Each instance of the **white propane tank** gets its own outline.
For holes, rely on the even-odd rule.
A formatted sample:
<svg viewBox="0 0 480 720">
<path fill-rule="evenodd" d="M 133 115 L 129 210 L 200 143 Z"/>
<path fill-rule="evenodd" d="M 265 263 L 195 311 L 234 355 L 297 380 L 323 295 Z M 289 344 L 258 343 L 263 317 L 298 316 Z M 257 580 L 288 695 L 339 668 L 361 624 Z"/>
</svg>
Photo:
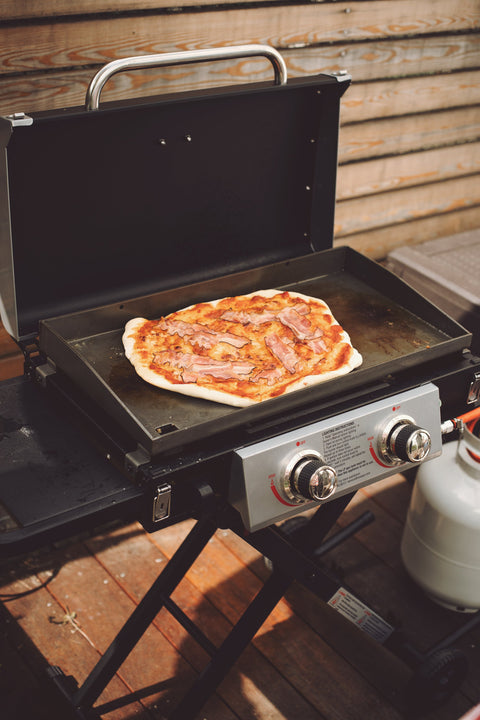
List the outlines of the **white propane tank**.
<svg viewBox="0 0 480 720">
<path fill-rule="evenodd" d="M 418 471 L 401 543 L 401 552 L 404 565 L 411 576 L 433 600 L 447 608 L 461 612 L 476 612 L 480 607 L 480 440 L 465 427 L 459 441 L 444 444 L 442 455 L 421 466 Z"/>
</svg>

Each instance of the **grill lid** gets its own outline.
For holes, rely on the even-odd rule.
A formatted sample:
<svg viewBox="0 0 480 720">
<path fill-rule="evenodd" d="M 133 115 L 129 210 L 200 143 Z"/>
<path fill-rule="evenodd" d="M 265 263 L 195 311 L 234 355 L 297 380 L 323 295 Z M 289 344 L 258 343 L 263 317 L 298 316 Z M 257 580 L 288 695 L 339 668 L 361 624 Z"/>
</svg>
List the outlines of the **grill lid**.
<svg viewBox="0 0 480 720">
<path fill-rule="evenodd" d="M 177 94 L 121 103 L 109 103 L 92 112 L 80 108 L 33 114 L 30 126 L 0 117 L 0 140 L 6 157 L 0 168 L 0 278 L 2 318 L 9 332 L 19 339 L 36 333 L 40 319 L 121 300 L 302 255 L 331 247 L 333 235 L 339 104 L 350 78 L 323 75 L 295 80 L 284 85 L 258 84 Z"/>
</svg>

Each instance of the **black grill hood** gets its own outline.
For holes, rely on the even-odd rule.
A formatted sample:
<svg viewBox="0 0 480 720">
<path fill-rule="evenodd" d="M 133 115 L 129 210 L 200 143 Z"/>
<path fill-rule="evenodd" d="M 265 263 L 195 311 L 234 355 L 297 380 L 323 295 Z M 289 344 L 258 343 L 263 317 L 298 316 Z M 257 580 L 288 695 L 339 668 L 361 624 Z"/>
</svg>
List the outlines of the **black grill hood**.
<svg viewBox="0 0 480 720">
<path fill-rule="evenodd" d="M 11 333 L 19 339 L 36 333 L 40 319 L 129 298 L 326 249 L 332 246 L 340 98 L 350 79 L 323 75 L 289 81 L 286 85 L 259 84 L 170 95 L 152 99 L 102 105 L 99 110 L 74 109 L 33 114 L 31 125 L 14 124 L 6 118 L 0 118 L 0 135 L 5 154 L 0 203 L 0 264 L 3 319 Z"/>
</svg>

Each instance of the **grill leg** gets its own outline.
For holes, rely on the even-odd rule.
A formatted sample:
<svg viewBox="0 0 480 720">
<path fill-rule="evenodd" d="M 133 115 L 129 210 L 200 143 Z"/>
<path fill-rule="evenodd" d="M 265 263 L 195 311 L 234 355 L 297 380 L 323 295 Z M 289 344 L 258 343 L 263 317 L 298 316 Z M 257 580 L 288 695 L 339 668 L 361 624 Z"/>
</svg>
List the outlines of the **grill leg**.
<svg viewBox="0 0 480 720">
<path fill-rule="evenodd" d="M 172 593 L 187 571 L 200 554 L 207 543 L 217 529 L 217 525 L 207 516 L 199 520 L 184 541 L 120 631 L 115 639 L 82 685 L 73 696 L 72 701 L 75 707 L 79 709 L 86 709 L 91 708 L 115 673 L 137 643 L 164 604 L 164 598 Z"/>
<path fill-rule="evenodd" d="M 290 586 L 292 579 L 277 571 L 272 574 L 219 648 L 210 662 L 199 676 L 194 684 L 170 717 L 170 720 L 193 720 L 204 704 L 215 691 L 268 616 Z"/>
<path fill-rule="evenodd" d="M 274 571 L 244 613 L 168 720 L 193 720 L 204 704 L 213 693 L 235 663 L 273 609 L 287 591 L 295 576 L 287 565 L 286 573 L 281 569 L 281 561 L 274 564 Z M 299 545 L 306 548 L 314 537 L 316 543 L 320 543 L 339 517 L 353 495 L 348 495 L 319 508 L 309 523 L 309 528 L 300 540 Z M 271 527 L 253 533 L 244 539 L 262 552 L 265 547 L 273 551 L 273 555 L 281 555 L 285 542 Z M 294 562 L 302 564 L 302 557 L 293 549 Z M 321 576 L 318 580 L 312 579 L 316 591 L 318 583 L 323 581 Z M 305 557 L 308 572 L 312 566 Z"/>
<path fill-rule="evenodd" d="M 297 550 L 291 547 L 280 534 L 272 528 L 261 530 L 244 539 L 274 561 L 274 571 L 220 647 L 214 651 L 211 660 L 171 716 L 171 720 L 193 720 L 227 674 L 275 606 L 283 596 L 295 578 L 321 596 L 326 580 L 308 557 L 302 555 L 314 538 L 316 543 L 320 543 L 343 511 L 352 496 L 346 496 L 319 508 L 297 541 Z M 109 647 L 80 688 L 70 696 L 72 704 L 80 717 L 87 717 L 97 699 L 163 606 L 167 604 L 170 596 L 217 529 L 218 523 L 209 514 L 201 517 L 125 624 Z"/>
</svg>

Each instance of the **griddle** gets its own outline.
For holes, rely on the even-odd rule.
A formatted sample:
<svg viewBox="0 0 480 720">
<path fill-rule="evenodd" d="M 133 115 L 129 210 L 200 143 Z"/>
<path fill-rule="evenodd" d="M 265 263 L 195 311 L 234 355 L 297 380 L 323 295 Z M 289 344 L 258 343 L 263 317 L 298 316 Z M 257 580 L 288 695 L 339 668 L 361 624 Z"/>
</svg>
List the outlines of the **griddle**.
<svg viewBox="0 0 480 720">
<path fill-rule="evenodd" d="M 471 335 L 384 268 L 349 248 L 337 248 L 201 283 L 41 322 L 40 327 L 40 347 L 56 366 L 78 385 L 108 413 L 113 414 L 124 430 L 128 432 L 153 456 L 206 438 L 218 432 L 236 428 L 330 398 L 337 398 L 354 389 L 365 388 L 385 377 L 467 348 Z M 191 304 L 236 294 L 248 293 L 262 288 L 275 288 L 300 292 L 325 300 L 363 358 L 362 366 L 348 375 L 242 409 L 177 394 L 151 386 L 138 377 L 123 351 L 122 336 L 125 323 L 134 316 L 157 318 Z"/>
</svg>

